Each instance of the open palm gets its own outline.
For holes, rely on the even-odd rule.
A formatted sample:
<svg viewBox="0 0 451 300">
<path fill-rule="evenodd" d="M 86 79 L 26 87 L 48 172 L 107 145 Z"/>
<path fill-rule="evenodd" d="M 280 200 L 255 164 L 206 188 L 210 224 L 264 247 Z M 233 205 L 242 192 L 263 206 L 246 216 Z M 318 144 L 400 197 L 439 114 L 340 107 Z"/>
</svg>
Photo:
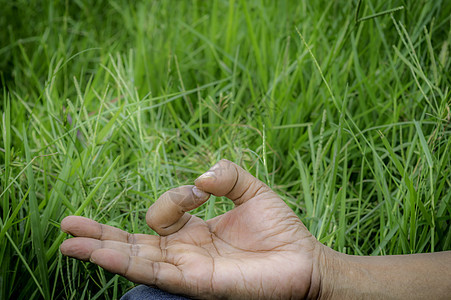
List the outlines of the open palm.
<svg viewBox="0 0 451 300">
<path fill-rule="evenodd" d="M 100 224 L 87 218 L 71 216 L 64 219 L 61 224 L 62 230 L 76 236 L 65 241 L 61 246 L 62 253 L 78 259 L 89 260 L 110 271 L 124 276 L 131 281 L 157 287 L 172 293 L 182 294 L 198 298 L 233 298 L 244 299 L 259 298 L 305 298 L 314 289 L 315 271 L 315 262 L 318 258 L 320 245 L 289 207 L 268 187 L 237 165 L 226 160 L 222 160 L 195 181 L 196 186 L 184 186 L 170 190 L 161 196 L 149 210 L 146 218 L 148 225 L 161 235 L 131 234 L 110 226 Z M 235 204 L 234 209 L 213 219 L 206 221 L 186 213 L 208 200 L 210 194 L 229 197 Z"/>
</svg>

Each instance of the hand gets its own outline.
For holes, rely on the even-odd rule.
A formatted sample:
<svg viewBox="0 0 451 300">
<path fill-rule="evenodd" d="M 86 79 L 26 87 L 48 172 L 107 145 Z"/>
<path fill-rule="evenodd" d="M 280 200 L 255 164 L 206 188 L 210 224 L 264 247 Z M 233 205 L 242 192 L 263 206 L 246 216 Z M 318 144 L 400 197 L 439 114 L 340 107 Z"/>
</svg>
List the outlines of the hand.
<svg viewBox="0 0 451 300">
<path fill-rule="evenodd" d="M 147 224 L 160 235 L 131 234 L 113 227 L 101 224 L 87 218 L 70 216 L 61 221 L 61 229 L 75 237 L 64 241 L 60 248 L 62 254 L 83 260 L 89 260 L 111 272 L 119 274 L 134 282 L 154 286 L 172 293 L 188 295 L 192 297 L 209 298 L 261 299 L 270 298 L 309 298 L 318 296 L 320 282 L 318 264 L 323 246 L 313 237 L 295 214 L 270 188 L 237 165 L 226 160 L 222 160 L 195 181 L 195 186 L 183 186 L 164 193 L 150 208 L 146 216 Z M 235 208 L 227 213 L 206 221 L 186 213 L 208 200 L 210 195 L 225 196 L 234 202 Z"/>
</svg>

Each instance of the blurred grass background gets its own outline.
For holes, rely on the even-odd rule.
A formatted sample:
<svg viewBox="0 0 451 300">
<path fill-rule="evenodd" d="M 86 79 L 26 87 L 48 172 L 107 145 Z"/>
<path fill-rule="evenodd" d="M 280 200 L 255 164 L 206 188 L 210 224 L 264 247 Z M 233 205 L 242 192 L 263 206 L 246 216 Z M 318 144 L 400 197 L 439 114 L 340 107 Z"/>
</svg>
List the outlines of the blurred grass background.
<svg viewBox="0 0 451 300">
<path fill-rule="evenodd" d="M 226 158 L 241 165 L 276 190 L 320 241 L 341 252 L 362 255 L 381 255 L 451 250 L 450 62 L 449 53 L 451 37 L 451 1 L 262 1 L 227 0 L 217 1 L 0 1 L 1 138 L 0 143 L 0 299 L 117 299 L 134 284 L 90 264 L 62 257 L 57 247 L 66 236 L 59 231 L 59 223 L 65 215 L 82 215 L 132 232 L 151 233 L 143 220 L 147 209 L 166 189 L 191 182 L 219 159 Z M 193 213 L 207 220 L 232 208 L 228 200 L 214 198 Z"/>
</svg>

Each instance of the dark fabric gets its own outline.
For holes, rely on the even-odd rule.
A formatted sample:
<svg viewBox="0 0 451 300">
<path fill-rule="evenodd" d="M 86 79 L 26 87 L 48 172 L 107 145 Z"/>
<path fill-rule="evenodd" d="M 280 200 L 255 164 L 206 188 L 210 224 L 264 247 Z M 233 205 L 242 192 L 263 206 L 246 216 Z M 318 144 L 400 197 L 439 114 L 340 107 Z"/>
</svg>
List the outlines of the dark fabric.
<svg viewBox="0 0 451 300">
<path fill-rule="evenodd" d="M 121 300 L 178 300 L 184 300 L 189 299 L 182 296 L 177 295 L 168 293 L 158 289 L 143 285 L 139 285 L 129 291 L 121 297 Z"/>
</svg>

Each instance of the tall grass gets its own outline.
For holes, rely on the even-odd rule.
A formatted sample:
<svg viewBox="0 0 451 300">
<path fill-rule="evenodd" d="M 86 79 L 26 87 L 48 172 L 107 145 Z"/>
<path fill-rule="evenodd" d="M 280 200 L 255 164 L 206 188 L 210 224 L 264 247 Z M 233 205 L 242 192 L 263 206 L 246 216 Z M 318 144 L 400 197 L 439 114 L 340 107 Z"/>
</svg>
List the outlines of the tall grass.
<svg viewBox="0 0 451 300">
<path fill-rule="evenodd" d="M 0 299 L 19 298 L 116 299 L 133 285 L 93 265 L 62 257 L 57 248 L 65 237 L 59 230 L 60 219 L 69 214 L 83 215 L 132 232 L 152 233 L 143 222 L 146 210 L 160 194 L 172 187 L 190 183 L 220 158 L 227 158 L 240 164 L 276 190 L 320 241 L 342 252 L 361 255 L 383 255 L 451 250 L 451 196 L 450 81 L 451 3 L 447 1 L 222 1 L 1 1 L 0 36 L 1 107 L 0 186 Z M 207 219 L 227 211 L 232 206 L 226 199 L 214 198 L 193 213 Z"/>
</svg>

